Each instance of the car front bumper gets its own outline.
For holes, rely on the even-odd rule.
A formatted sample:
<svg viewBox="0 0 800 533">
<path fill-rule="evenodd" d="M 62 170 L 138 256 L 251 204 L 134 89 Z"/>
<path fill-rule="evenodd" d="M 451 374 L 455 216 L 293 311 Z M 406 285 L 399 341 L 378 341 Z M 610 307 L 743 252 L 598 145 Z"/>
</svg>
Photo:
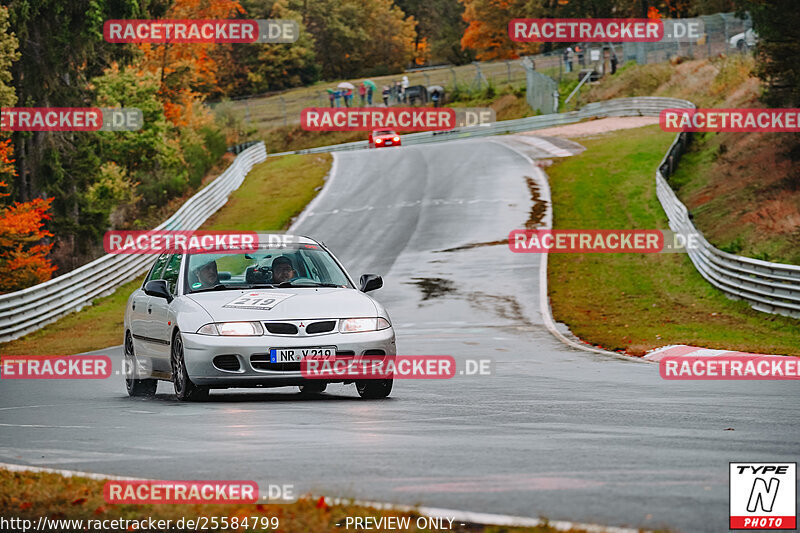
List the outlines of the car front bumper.
<svg viewBox="0 0 800 533">
<path fill-rule="evenodd" d="M 307 348 L 325 346 L 336 346 L 337 353 L 350 352 L 356 361 L 368 351 L 382 350 L 385 355 L 396 355 L 395 335 L 392 327 L 378 331 L 355 333 L 334 333 L 321 335 L 300 337 L 267 335 L 257 336 L 214 336 L 191 333 L 182 333 L 186 369 L 191 380 L 197 385 L 223 388 L 228 387 L 274 387 L 306 384 L 309 380 L 303 378 L 300 370 L 277 370 L 258 368 L 259 364 L 252 359 L 260 360 L 269 359 L 270 348 Z M 223 370 L 214 365 L 214 359 L 219 356 L 235 356 L 239 363 L 239 370 Z"/>
</svg>

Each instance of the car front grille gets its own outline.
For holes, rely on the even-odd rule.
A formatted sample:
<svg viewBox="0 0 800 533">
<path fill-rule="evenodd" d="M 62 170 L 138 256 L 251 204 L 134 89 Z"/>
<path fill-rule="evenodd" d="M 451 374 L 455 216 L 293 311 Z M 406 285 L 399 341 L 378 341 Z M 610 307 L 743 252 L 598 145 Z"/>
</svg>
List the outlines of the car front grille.
<svg viewBox="0 0 800 533">
<path fill-rule="evenodd" d="M 328 321 L 315 322 L 311 323 L 306 327 L 306 334 L 313 334 L 324 333 L 328 332 L 333 331 L 336 325 L 336 320 L 332 320 Z"/>
<path fill-rule="evenodd" d="M 278 335 L 316 335 L 335 331 L 336 327 L 336 320 L 326 320 L 310 322 L 302 320 L 293 320 L 295 321 L 273 322 L 264 322 L 264 327 L 269 334 Z"/>
<path fill-rule="evenodd" d="M 296 335 L 298 332 L 298 328 L 294 324 L 288 323 L 278 323 L 280 322 L 270 323 L 268 322 L 264 324 L 268 332 L 272 334 L 287 335 Z"/>
</svg>

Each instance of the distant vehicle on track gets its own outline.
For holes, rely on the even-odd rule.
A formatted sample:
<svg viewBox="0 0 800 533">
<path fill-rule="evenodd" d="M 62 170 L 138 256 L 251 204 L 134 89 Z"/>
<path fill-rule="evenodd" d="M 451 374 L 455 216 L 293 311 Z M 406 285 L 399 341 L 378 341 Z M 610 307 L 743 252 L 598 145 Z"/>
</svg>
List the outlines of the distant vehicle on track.
<svg viewBox="0 0 800 533">
<path fill-rule="evenodd" d="M 758 35 L 751 28 L 743 32 L 735 35 L 728 40 L 731 46 L 741 51 L 745 51 L 755 46 L 755 45 L 758 40 Z"/>
<path fill-rule="evenodd" d="M 211 253 L 161 254 L 154 263 L 142 286 L 132 293 L 126 305 L 124 320 L 124 374 L 129 396 L 153 396 L 159 380 L 172 381 L 178 400 L 204 400 L 214 388 L 299 386 L 302 393 L 322 393 L 329 382 L 354 383 L 361 398 L 385 398 L 392 390 L 392 379 L 307 379 L 301 374 L 302 359 L 316 359 L 356 364 L 363 358 L 396 356 L 395 335 L 385 307 L 364 293 L 383 287 L 381 276 L 364 274 L 357 286 L 341 264 L 323 244 L 307 237 L 261 235 L 257 249 L 246 253 L 239 250 Z M 284 238 L 280 244 L 270 237 Z"/>
<path fill-rule="evenodd" d="M 369 134 L 369 148 L 375 148 L 389 146 L 401 146 L 401 139 L 399 135 L 392 130 L 375 130 Z"/>
</svg>

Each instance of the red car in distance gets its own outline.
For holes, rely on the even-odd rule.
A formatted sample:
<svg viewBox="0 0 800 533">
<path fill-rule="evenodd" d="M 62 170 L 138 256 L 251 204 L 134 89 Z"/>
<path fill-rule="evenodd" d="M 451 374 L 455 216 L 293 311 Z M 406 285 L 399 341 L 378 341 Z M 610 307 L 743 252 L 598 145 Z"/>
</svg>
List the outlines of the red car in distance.
<svg viewBox="0 0 800 533">
<path fill-rule="evenodd" d="M 369 134 L 369 148 L 375 148 L 387 146 L 401 146 L 401 141 L 400 136 L 392 130 L 375 130 Z"/>
</svg>

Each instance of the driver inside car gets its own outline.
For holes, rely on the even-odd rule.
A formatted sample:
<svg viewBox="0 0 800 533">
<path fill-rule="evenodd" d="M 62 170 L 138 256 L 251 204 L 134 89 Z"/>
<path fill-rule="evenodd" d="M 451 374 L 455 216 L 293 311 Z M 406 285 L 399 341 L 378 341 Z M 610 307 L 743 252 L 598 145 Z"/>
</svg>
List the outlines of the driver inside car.
<svg viewBox="0 0 800 533">
<path fill-rule="evenodd" d="M 201 286 L 199 287 L 195 287 L 196 283 L 192 285 L 192 288 L 210 288 L 220 284 L 216 261 L 212 260 L 197 268 L 194 272 Z"/>
<path fill-rule="evenodd" d="M 279 256 L 273 260 L 272 267 L 272 282 L 278 284 L 288 281 L 296 277 L 296 273 L 293 267 L 291 260 L 285 256 Z"/>
</svg>

